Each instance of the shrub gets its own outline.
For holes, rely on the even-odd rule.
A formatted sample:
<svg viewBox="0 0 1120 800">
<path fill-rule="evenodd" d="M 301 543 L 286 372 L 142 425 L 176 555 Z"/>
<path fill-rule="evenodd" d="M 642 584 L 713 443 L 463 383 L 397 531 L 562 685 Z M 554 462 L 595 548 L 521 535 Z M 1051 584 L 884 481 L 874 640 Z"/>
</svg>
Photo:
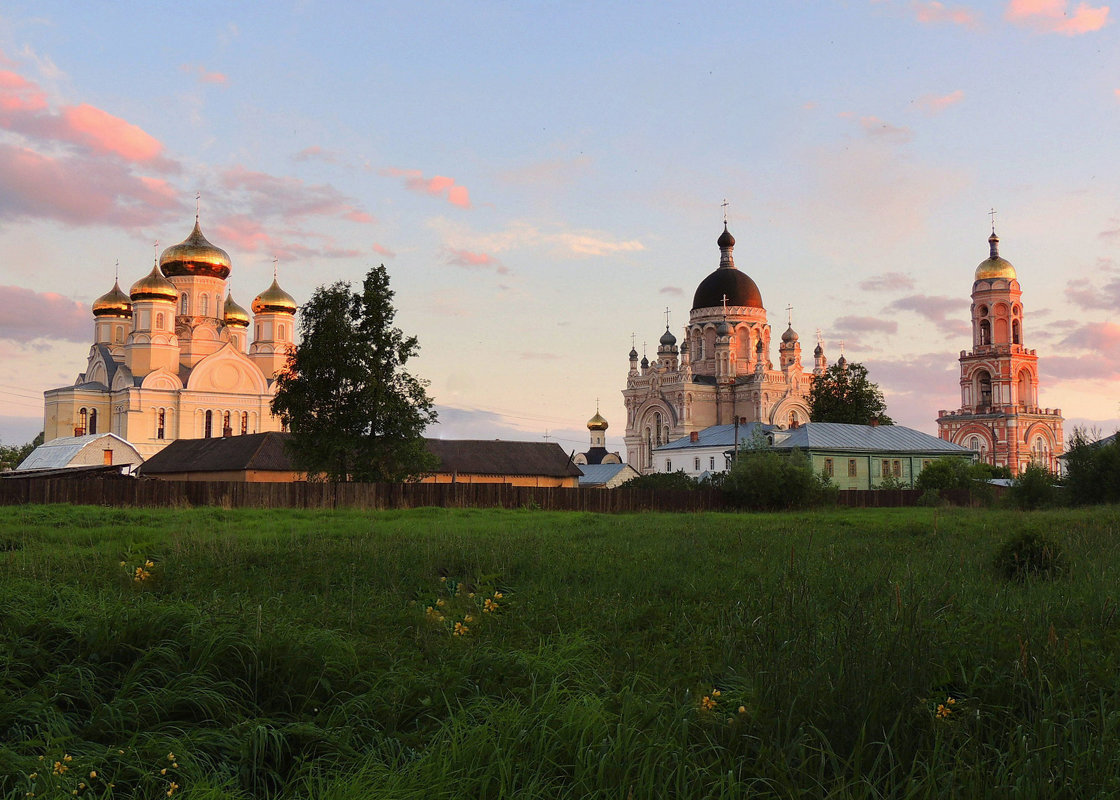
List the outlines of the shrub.
<svg viewBox="0 0 1120 800">
<path fill-rule="evenodd" d="M 1042 536 L 1029 532 L 1022 532 L 1005 543 L 998 552 L 995 559 L 995 568 L 1002 577 L 1008 580 L 1021 582 L 1030 577 L 1049 579 L 1057 576 L 1064 572 L 1066 567 L 1064 555 L 1056 543 Z"/>
<path fill-rule="evenodd" d="M 664 490 L 692 490 L 698 488 L 699 484 L 697 480 L 689 476 L 682 470 L 669 473 L 653 473 L 636 477 L 622 484 L 620 488 Z"/>
<path fill-rule="evenodd" d="M 1054 503 L 1056 497 L 1055 478 L 1046 468 L 1039 464 L 1031 463 L 1026 468 L 1012 484 L 1010 492 L 1011 503 L 1024 510 L 1033 510 Z"/>
<path fill-rule="evenodd" d="M 920 472 L 915 483 L 915 488 L 925 491 L 939 491 L 943 489 L 969 488 L 971 483 L 969 475 L 969 465 L 964 459 L 955 457 L 937 458 Z"/>
<path fill-rule="evenodd" d="M 1120 502 L 1120 436 L 1113 439 L 1111 443 L 1104 445 L 1093 442 L 1083 429 L 1076 429 L 1070 439 L 1066 457 L 1066 475 L 1064 483 L 1071 503 L 1076 505 Z"/>
<path fill-rule="evenodd" d="M 815 474 L 808 460 L 798 451 L 786 455 L 767 450 L 743 450 L 724 480 L 723 487 L 731 502 L 740 507 L 765 510 L 803 508 L 826 503 L 830 498 L 835 501 L 835 488 L 827 480 Z"/>
</svg>

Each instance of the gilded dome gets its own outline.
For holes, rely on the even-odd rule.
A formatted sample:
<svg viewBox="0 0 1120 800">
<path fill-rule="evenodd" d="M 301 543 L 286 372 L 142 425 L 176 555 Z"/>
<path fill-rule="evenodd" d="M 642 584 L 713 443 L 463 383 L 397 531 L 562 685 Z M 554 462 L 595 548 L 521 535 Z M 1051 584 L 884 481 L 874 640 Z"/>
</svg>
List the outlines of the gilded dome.
<svg viewBox="0 0 1120 800">
<path fill-rule="evenodd" d="M 252 303 L 251 307 L 254 314 L 265 312 L 279 312 L 295 314 L 297 305 L 293 297 L 280 288 L 275 277 L 270 287 L 256 297 Z"/>
<path fill-rule="evenodd" d="M 247 327 L 250 325 L 250 318 L 248 312 L 232 299 L 232 293 L 228 293 L 224 305 L 223 316 L 224 322 L 228 325 Z"/>
<path fill-rule="evenodd" d="M 735 242 L 734 238 L 728 231 L 725 222 L 725 229 L 717 241 L 721 252 L 720 266 L 700 283 L 694 295 L 692 309 L 721 307 L 726 297 L 726 306 L 764 308 L 760 292 L 756 283 L 747 275 L 735 267 L 732 252 Z"/>
<path fill-rule="evenodd" d="M 993 232 L 989 238 L 990 250 L 989 258 L 981 262 L 976 268 L 974 280 L 1004 279 L 1009 281 L 1017 278 L 1016 272 L 1012 264 L 998 255 L 999 237 Z"/>
<path fill-rule="evenodd" d="M 203 235 L 196 217 L 195 226 L 187 239 L 164 250 L 160 257 L 160 265 L 166 276 L 186 276 L 195 275 L 225 279 L 229 276 L 231 264 L 230 256 L 223 250 L 210 243 Z"/>
<path fill-rule="evenodd" d="M 94 301 L 92 305 L 92 310 L 95 317 L 107 316 L 120 317 L 131 317 L 132 313 L 131 299 L 119 288 L 119 282 L 115 281 L 111 290 Z"/>
<path fill-rule="evenodd" d="M 597 412 L 587 423 L 587 428 L 592 431 L 605 431 L 608 427 L 608 422 Z"/>
<path fill-rule="evenodd" d="M 131 288 L 129 293 L 132 301 L 145 300 L 155 300 L 168 301 L 173 303 L 177 302 L 179 296 L 176 288 L 162 273 L 158 263 L 153 266 L 153 270 L 145 277 L 136 282 Z"/>
</svg>

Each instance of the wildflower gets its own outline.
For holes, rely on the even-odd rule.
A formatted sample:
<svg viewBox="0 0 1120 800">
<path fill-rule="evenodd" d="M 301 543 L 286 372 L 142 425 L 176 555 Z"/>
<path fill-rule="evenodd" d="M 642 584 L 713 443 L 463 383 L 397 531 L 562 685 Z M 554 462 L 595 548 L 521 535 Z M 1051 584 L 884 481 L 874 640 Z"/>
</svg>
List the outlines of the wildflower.
<svg viewBox="0 0 1120 800">
<path fill-rule="evenodd" d="M 79 782 L 78 787 L 79 789 L 83 789 L 86 788 L 86 784 L 83 782 Z"/>
<path fill-rule="evenodd" d="M 144 564 L 145 569 L 149 569 L 155 566 L 154 562 L 150 560 L 146 560 Z"/>
<path fill-rule="evenodd" d="M 447 579 L 446 576 L 441 576 L 440 578 L 440 582 L 442 583 L 446 583 Z"/>
<path fill-rule="evenodd" d="M 123 749 L 119 749 L 118 752 L 118 753 L 123 755 L 125 751 Z"/>
<path fill-rule="evenodd" d="M 164 768 L 160 770 L 160 775 L 166 775 L 168 769 Z"/>
<path fill-rule="evenodd" d="M 475 597 L 475 593 L 474 592 L 470 592 L 469 594 L 468 592 L 468 598 L 472 599 Z"/>
<path fill-rule="evenodd" d="M 180 786 L 176 783 L 171 781 L 169 788 L 166 792 L 167 796 L 171 796 Z"/>
<path fill-rule="evenodd" d="M 65 756 L 64 754 L 63 760 L 64 762 L 68 762 L 72 761 L 72 757 L 70 755 L 66 754 Z"/>
<path fill-rule="evenodd" d="M 703 711 L 709 711 L 713 710 L 717 706 L 716 701 L 709 696 L 706 695 L 701 698 L 700 705 Z"/>
<path fill-rule="evenodd" d="M 721 696 L 721 692 L 717 689 L 713 689 L 712 694 L 713 697 L 717 697 L 717 698 Z"/>
<path fill-rule="evenodd" d="M 952 712 L 950 708 L 943 704 L 938 704 L 936 714 L 937 718 L 943 719 L 948 718 Z"/>
<path fill-rule="evenodd" d="M 495 600 L 496 599 L 499 600 L 503 598 L 503 593 L 499 591 L 495 591 L 493 596 Z"/>
<path fill-rule="evenodd" d="M 453 631 L 453 635 L 460 636 L 464 636 L 468 634 L 469 630 L 467 626 L 460 622 L 456 622 Z"/>
<path fill-rule="evenodd" d="M 490 613 L 495 612 L 499 608 L 499 604 L 495 602 L 490 598 L 486 598 L 484 602 L 483 613 Z"/>
<path fill-rule="evenodd" d="M 96 771 L 92 771 L 88 774 L 91 779 L 95 779 L 97 777 L 97 773 Z"/>
<path fill-rule="evenodd" d="M 956 701 L 954 698 L 950 697 L 946 699 L 946 705 L 950 706 L 955 705 Z"/>
<path fill-rule="evenodd" d="M 173 762 L 172 765 L 173 768 L 178 768 L 178 766 L 177 762 Z"/>
<path fill-rule="evenodd" d="M 57 761 L 54 763 L 53 774 L 57 775 L 61 775 L 68 771 L 68 767 L 60 761 Z"/>
<path fill-rule="evenodd" d="M 738 711 L 738 713 L 743 714 L 745 714 L 747 709 L 744 705 L 740 705 Z"/>
<path fill-rule="evenodd" d="M 33 772 L 28 775 L 28 778 L 32 780 L 36 779 L 38 777 L 38 773 L 37 772 Z"/>
<path fill-rule="evenodd" d="M 444 599 L 440 598 L 441 599 L 437 599 L 436 604 L 438 607 L 442 607 L 446 605 L 446 601 Z"/>
<path fill-rule="evenodd" d="M 472 623 L 474 620 L 473 616 L 468 614 L 469 615 L 465 615 L 464 620 L 465 623 Z"/>
<path fill-rule="evenodd" d="M 175 760 L 175 756 L 173 753 L 169 752 L 167 756 L 167 760 L 169 761 L 173 761 Z"/>
<path fill-rule="evenodd" d="M 126 562 L 122 560 L 121 562 L 120 560 L 120 566 L 122 567 L 126 566 Z"/>
</svg>

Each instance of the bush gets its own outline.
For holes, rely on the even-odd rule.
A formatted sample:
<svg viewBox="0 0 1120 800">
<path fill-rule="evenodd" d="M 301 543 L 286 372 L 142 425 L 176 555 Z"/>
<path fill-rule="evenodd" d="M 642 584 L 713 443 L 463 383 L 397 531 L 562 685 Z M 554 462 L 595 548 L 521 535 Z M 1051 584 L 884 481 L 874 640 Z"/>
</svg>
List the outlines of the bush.
<svg viewBox="0 0 1120 800">
<path fill-rule="evenodd" d="M 971 484 L 969 473 L 969 464 L 964 459 L 955 457 L 937 458 L 920 472 L 915 483 L 915 488 L 924 491 L 939 491 L 943 489 L 969 488 Z"/>
<path fill-rule="evenodd" d="M 1064 554 L 1056 543 L 1042 536 L 1029 532 L 1024 532 L 1012 538 L 1001 547 L 995 558 L 995 569 L 1005 579 L 1022 583 L 1029 577 L 1049 579 L 1056 577 L 1066 570 Z"/>
<path fill-rule="evenodd" d="M 1055 478 L 1046 468 L 1039 464 L 1031 463 L 1026 468 L 1012 484 L 1009 495 L 1012 503 L 1023 510 L 1032 510 L 1045 506 L 1054 504 L 1056 497 Z"/>
<path fill-rule="evenodd" d="M 683 470 L 669 473 L 653 473 L 636 477 L 622 484 L 619 488 L 665 490 L 693 490 L 699 487 L 699 482 L 686 474 Z"/>
<path fill-rule="evenodd" d="M 769 510 L 803 508 L 835 501 L 836 490 L 826 478 L 815 474 L 808 460 L 798 451 L 786 455 L 767 450 L 743 450 L 724 480 L 723 489 L 733 504 L 745 508 Z"/>
<path fill-rule="evenodd" d="M 1065 486 L 1071 503 L 1077 505 L 1120 502 L 1120 436 L 1113 439 L 1111 443 L 1104 445 L 1093 442 L 1083 429 L 1075 429 L 1067 450 Z"/>
</svg>

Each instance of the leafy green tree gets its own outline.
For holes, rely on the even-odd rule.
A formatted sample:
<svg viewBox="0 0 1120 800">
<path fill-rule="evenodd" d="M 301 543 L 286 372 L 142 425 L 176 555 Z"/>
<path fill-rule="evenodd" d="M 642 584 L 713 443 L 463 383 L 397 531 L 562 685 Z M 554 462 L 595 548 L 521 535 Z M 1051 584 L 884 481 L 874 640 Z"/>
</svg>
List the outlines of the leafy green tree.
<svg viewBox="0 0 1120 800">
<path fill-rule="evenodd" d="M 1066 455 L 1066 472 L 1064 481 L 1070 502 L 1077 505 L 1120 502 L 1120 435 L 1104 446 L 1096 442 L 1098 436 L 1089 434 L 1085 429 L 1077 428 L 1069 440 Z"/>
<path fill-rule="evenodd" d="M 300 312 L 300 341 L 278 379 L 271 410 L 282 417 L 291 432 L 290 451 L 296 466 L 313 478 L 320 476 L 337 481 L 394 482 L 413 478 L 435 468 L 435 458 L 426 450 L 422 432 L 437 418 L 424 381 L 407 372 L 404 364 L 419 351 L 418 341 L 392 325 L 395 315 L 387 270 L 382 265 L 368 271 L 360 294 L 352 291 L 350 284 L 341 282 L 318 288 Z"/>
<path fill-rule="evenodd" d="M 7 445 L 0 445 L 0 470 L 7 469 L 14 469 L 27 458 L 34 449 L 44 442 L 44 432 L 40 432 L 32 441 L 21 446 Z"/>
<path fill-rule="evenodd" d="M 770 510 L 801 508 L 819 505 L 835 499 L 836 490 L 825 476 L 815 474 L 808 458 L 798 451 L 787 454 L 759 448 L 742 450 L 723 482 L 723 489 L 736 505 L 746 508 Z"/>
<path fill-rule="evenodd" d="M 1032 510 L 1053 504 L 1056 497 L 1056 477 L 1040 464 L 1032 463 L 1027 465 L 1023 472 L 1013 480 L 1010 492 L 1011 501 L 1018 507 L 1025 510 Z"/>
<path fill-rule="evenodd" d="M 886 407 L 882 392 L 877 385 L 869 380 L 867 370 L 861 363 L 851 362 L 843 365 L 836 364 L 828 368 L 825 373 L 814 378 L 809 397 L 811 421 L 843 423 L 867 425 L 873 422 L 883 425 L 893 424 L 893 420 L 886 414 Z"/>
<path fill-rule="evenodd" d="M 972 484 L 972 480 L 969 474 L 970 466 L 966 459 L 956 457 L 942 457 L 934 460 L 920 472 L 915 482 L 915 488 L 924 491 L 938 491 L 945 489 L 970 488 Z"/>
<path fill-rule="evenodd" d="M 653 473 L 637 476 L 620 485 L 620 488 L 664 490 L 692 490 L 698 488 L 699 482 L 686 474 L 683 470 L 667 473 Z"/>
</svg>

